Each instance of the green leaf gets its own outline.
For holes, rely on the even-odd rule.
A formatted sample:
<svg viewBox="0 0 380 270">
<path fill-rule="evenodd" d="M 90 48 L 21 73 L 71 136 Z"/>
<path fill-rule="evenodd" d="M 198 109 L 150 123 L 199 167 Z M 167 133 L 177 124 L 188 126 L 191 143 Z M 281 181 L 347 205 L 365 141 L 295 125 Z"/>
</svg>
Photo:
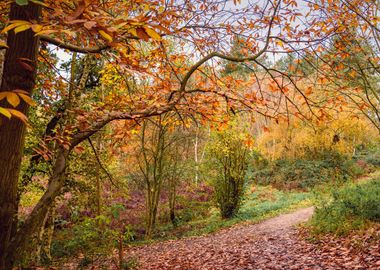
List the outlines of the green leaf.
<svg viewBox="0 0 380 270">
<path fill-rule="evenodd" d="M 16 2 L 15 0 L 16 4 L 20 5 L 21 6 L 28 5 L 28 0 L 16 0 Z"/>
</svg>

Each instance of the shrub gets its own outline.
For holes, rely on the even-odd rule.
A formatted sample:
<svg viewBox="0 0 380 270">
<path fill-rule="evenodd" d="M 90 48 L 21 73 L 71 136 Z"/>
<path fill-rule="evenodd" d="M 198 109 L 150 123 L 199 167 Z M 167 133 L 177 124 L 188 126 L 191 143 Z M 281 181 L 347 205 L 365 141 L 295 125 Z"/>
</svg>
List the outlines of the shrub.
<svg viewBox="0 0 380 270">
<path fill-rule="evenodd" d="M 332 193 L 332 201 L 328 202 L 325 200 L 320 201 L 321 206 L 317 208 L 311 222 L 314 232 L 319 233 L 329 233 L 344 234 L 354 229 L 359 229 L 364 227 L 369 221 L 376 222 L 380 222 L 380 206 L 379 202 L 380 198 L 380 178 L 363 184 L 350 185 Z"/>
<path fill-rule="evenodd" d="M 107 217 L 103 216 L 99 216 L 96 218 L 86 218 L 81 222 L 72 227 L 59 232 L 59 233 L 52 245 L 52 252 L 55 257 L 69 257 L 84 253 L 87 259 L 96 255 L 103 255 L 107 253 L 111 244 L 112 247 L 117 232 L 107 228 L 111 220 Z"/>
<path fill-rule="evenodd" d="M 67 228 L 56 231 L 55 239 L 52 244 L 52 257 L 64 259 L 83 255 L 83 257 L 79 263 L 82 268 L 90 264 L 99 263 L 106 257 L 109 256 L 110 249 L 117 248 L 122 243 L 130 241 L 134 238 L 134 234 L 131 230 L 130 226 L 126 225 L 120 218 L 120 213 L 125 210 L 123 205 L 119 204 L 111 204 L 106 215 L 101 215 L 94 218 L 84 217 L 83 220 Z"/>
<path fill-rule="evenodd" d="M 222 218 L 231 218 L 238 212 L 244 192 L 244 188 L 248 164 L 249 152 L 248 144 L 246 143 L 247 137 L 246 135 L 238 131 L 232 127 L 222 131 L 216 132 L 208 149 L 212 165 L 216 172 L 212 181 L 215 191 L 216 200 L 221 213 Z"/>
<path fill-rule="evenodd" d="M 295 188 L 300 189 L 307 189 L 323 183 L 334 182 L 344 182 L 351 178 L 359 175 L 363 173 L 363 169 L 356 165 L 355 162 L 344 156 L 335 152 L 322 152 L 317 155 L 313 154 L 313 159 L 304 159 L 288 160 L 284 159 L 278 160 L 270 164 L 265 168 L 254 173 L 253 172 L 252 178 L 256 183 L 265 185 L 270 184 L 278 188 L 287 189 L 291 189 Z"/>
<path fill-rule="evenodd" d="M 353 158 L 356 160 L 360 163 L 364 163 L 370 165 L 374 167 L 379 167 L 380 165 L 380 150 L 378 146 L 377 145 L 370 147 L 365 147 L 361 145 L 359 145 L 355 154 Z"/>
</svg>

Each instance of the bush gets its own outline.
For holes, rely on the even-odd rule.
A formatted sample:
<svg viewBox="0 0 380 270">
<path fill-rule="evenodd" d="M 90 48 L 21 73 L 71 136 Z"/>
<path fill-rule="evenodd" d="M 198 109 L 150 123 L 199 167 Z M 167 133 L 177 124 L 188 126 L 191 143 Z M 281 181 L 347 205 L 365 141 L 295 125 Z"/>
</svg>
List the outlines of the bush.
<svg viewBox="0 0 380 270">
<path fill-rule="evenodd" d="M 354 157 L 353 157 L 356 161 L 364 163 L 374 167 L 379 167 L 380 165 L 380 150 L 378 146 L 369 147 L 365 147 L 361 145 L 357 147 L 357 150 Z"/>
<path fill-rule="evenodd" d="M 363 228 L 369 221 L 376 222 L 380 222 L 380 178 L 363 184 L 350 185 L 332 193 L 332 201 L 328 202 L 325 200 L 320 201 L 321 206 L 317 208 L 312 219 L 312 225 L 314 233 L 326 233 L 345 234 L 352 230 Z"/>
<path fill-rule="evenodd" d="M 230 218 L 236 215 L 240 207 L 246 181 L 246 175 L 248 166 L 249 150 L 247 142 L 247 134 L 241 133 L 232 126 L 227 129 L 215 133 L 208 148 L 211 166 L 212 166 L 215 172 L 212 183 L 215 191 L 216 200 L 221 213 L 222 218 Z"/>
<path fill-rule="evenodd" d="M 350 159 L 340 154 L 333 152 L 323 152 L 316 155 L 314 154 L 313 159 L 305 159 L 288 160 L 284 159 L 275 161 L 266 168 L 253 173 L 252 178 L 256 183 L 266 185 L 271 184 L 277 188 L 286 189 L 307 189 L 323 183 L 336 182 L 344 182 L 351 178 L 363 173 L 363 170 Z"/>
<path fill-rule="evenodd" d="M 52 252 L 55 257 L 68 257 L 75 256 L 79 254 L 84 254 L 87 261 L 91 257 L 106 254 L 109 250 L 109 245 L 113 246 L 116 232 L 107 228 L 111 220 L 106 217 L 100 216 L 94 219 L 92 218 L 86 218 L 81 222 L 70 228 L 60 231 L 52 245 Z M 84 261 L 81 263 L 85 263 L 85 259 Z"/>
<path fill-rule="evenodd" d="M 120 204 L 113 204 L 107 209 L 108 213 L 105 215 L 101 215 L 94 218 L 84 217 L 82 221 L 76 223 L 69 227 L 57 231 L 51 248 L 53 257 L 62 259 L 75 257 L 83 255 L 79 263 L 82 268 L 96 262 L 99 264 L 105 258 L 109 256 L 110 250 L 118 247 L 121 241 L 124 243 L 130 241 L 134 238 L 134 234 L 131 230 L 130 226 L 126 225 L 120 218 L 120 213 L 124 210 L 124 206 Z"/>
</svg>

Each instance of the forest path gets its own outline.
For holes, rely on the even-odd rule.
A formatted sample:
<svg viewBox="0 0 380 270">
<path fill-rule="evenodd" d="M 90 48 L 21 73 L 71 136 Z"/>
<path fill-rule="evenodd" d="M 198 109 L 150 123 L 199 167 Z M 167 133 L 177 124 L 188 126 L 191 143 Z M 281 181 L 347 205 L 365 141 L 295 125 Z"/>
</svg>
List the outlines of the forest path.
<svg viewBox="0 0 380 270">
<path fill-rule="evenodd" d="M 139 269 L 179 269 L 183 270 L 230 269 L 325 269 L 317 256 L 309 249 L 307 243 L 300 244 L 295 232 L 294 226 L 298 224 L 306 221 L 313 215 L 314 207 L 309 207 L 288 214 L 284 214 L 257 224 L 247 225 L 238 225 L 218 232 L 213 234 L 177 240 L 167 241 L 134 248 L 128 250 L 128 257 L 138 258 L 139 264 Z M 335 266 L 330 269 L 340 269 Z M 309 248 L 313 249 L 310 244 Z"/>
<path fill-rule="evenodd" d="M 300 237 L 295 226 L 310 219 L 314 211 L 314 207 L 308 207 L 289 214 L 284 214 L 257 224 L 245 225 L 238 225 L 207 235 L 163 242 L 132 248 L 127 251 L 127 257 L 138 259 L 138 270 L 145 270 L 219 270 L 278 269 L 289 270 L 294 269 L 301 270 L 320 270 L 359 269 L 380 270 L 380 250 L 377 244 L 364 251 L 358 252 L 354 249 L 346 246 L 344 242 L 328 238 L 327 242 L 320 245 L 306 241 Z"/>
</svg>

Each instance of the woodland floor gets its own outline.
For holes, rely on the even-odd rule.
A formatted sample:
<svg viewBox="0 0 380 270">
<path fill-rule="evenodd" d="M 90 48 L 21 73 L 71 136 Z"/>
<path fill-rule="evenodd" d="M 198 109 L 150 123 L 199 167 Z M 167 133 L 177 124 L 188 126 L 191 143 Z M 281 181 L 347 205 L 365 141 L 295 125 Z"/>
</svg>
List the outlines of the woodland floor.
<svg viewBox="0 0 380 270">
<path fill-rule="evenodd" d="M 184 270 L 208 270 L 277 269 L 380 269 L 380 245 L 378 240 L 372 241 L 366 248 L 358 249 L 340 239 L 331 240 L 331 238 L 314 243 L 304 240 L 294 226 L 307 220 L 312 216 L 313 207 L 299 210 L 289 214 L 281 215 L 258 224 L 248 225 L 239 225 L 211 234 L 199 237 L 194 237 L 178 240 L 174 240 L 132 248 L 127 251 L 127 257 L 138 259 L 138 269 L 143 270 L 177 269 Z M 373 236 L 367 236 L 367 240 Z"/>
</svg>

